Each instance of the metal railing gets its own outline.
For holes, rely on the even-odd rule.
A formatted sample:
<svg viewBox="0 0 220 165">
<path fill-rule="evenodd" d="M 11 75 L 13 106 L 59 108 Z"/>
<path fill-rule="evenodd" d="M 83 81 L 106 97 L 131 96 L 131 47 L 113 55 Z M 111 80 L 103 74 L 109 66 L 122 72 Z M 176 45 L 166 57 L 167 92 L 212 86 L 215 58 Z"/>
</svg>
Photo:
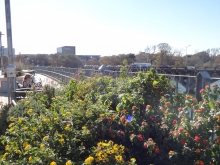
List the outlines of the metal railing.
<svg viewBox="0 0 220 165">
<path fill-rule="evenodd" d="M 68 83 L 70 79 L 79 79 L 80 73 L 84 73 L 82 74 L 87 78 L 95 77 L 94 76 L 95 74 L 99 74 L 105 76 L 110 76 L 116 78 L 120 76 L 121 71 L 114 71 L 110 70 L 100 71 L 93 69 L 85 69 L 75 68 L 55 67 L 33 67 L 33 69 L 37 72 L 45 75 L 55 79 L 65 84 L 67 84 Z M 161 75 L 165 75 L 170 80 L 171 84 L 172 85 L 176 86 L 176 93 L 181 92 L 188 93 L 186 94 L 191 93 L 195 94 L 196 98 L 201 101 L 201 97 L 199 91 L 207 85 L 209 85 L 215 81 L 220 80 L 220 77 L 204 77 L 203 74 L 198 74 L 195 76 L 187 75 L 183 75 L 163 74 L 158 74 Z M 138 72 L 128 72 L 127 75 L 132 77 L 137 76 Z M 142 72 L 147 72 L 143 70 Z"/>
</svg>

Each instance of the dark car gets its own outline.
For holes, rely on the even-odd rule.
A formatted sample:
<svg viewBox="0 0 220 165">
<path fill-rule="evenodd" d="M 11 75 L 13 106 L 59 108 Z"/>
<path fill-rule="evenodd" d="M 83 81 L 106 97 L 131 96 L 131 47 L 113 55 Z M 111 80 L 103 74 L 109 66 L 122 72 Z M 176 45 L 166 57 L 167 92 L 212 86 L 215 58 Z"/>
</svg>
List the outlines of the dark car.
<svg viewBox="0 0 220 165">
<path fill-rule="evenodd" d="M 159 66 L 159 68 L 173 68 L 171 66 L 167 65 L 164 64 L 164 65 Z"/>
</svg>

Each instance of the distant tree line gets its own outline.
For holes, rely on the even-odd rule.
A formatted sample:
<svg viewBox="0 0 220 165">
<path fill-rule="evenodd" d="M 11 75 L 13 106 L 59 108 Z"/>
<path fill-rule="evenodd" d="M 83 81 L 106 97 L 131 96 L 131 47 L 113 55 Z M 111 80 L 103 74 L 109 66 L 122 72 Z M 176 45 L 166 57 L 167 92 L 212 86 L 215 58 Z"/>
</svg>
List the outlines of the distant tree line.
<svg viewBox="0 0 220 165">
<path fill-rule="evenodd" d="M 177 50 L 172 48 L 169 44 L 165 43 L 159 43 L 161 44 L 146 47 L 144 52 L 140 52 L 137 54 L 123 54 L 108 56 L 102 56 L 99 61 L 95 58 L 89 59 L 85 64 L 75 55 L 67 55 L 53 54 L 49 55 L 43 54 L 32 55 L 30 56 L 16 55 L 14 60 L 16 66 L 22 69 L 26 66 L 30 67 L 31 66 L 48 66 L 59 67 L 61 66 L 66 67 L 77 68 L 81 68 L 85 65 L 110 65 L 112 66 L 123 65 L 123 61 L 126 60 L 129 65 L 135 62 L 139 62 L 150 63 L 154 66 L 159 66 L 164 64 L 173 66 L 174 67 L 194 66 L 197 67 L 220 67 L 220 48 L 213 48 L 209 49 L 193 54 L 187 54 L 187 64 L 186 61 L 186 57 L 185 50 Z M 4 59 L 4 66 L 7 63 L 7 59 Z"/>
</svg>

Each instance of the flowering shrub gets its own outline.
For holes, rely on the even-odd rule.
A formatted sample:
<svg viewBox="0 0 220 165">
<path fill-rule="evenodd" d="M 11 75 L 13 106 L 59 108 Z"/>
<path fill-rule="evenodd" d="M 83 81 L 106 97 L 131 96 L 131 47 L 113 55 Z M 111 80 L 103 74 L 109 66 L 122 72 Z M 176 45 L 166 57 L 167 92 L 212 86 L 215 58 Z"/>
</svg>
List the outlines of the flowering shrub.
<svg viewBox="0 0 220 165">
<path fill-rule="evenodd" d="M 84 164 L 88 165 L 89 164 L 94 164 L 94 165 L 98 163 L 100 165 L 113 165 L 111 164 L 120 165 L 118 164 L 123 165 L 129 164 L 130 165 L 135 165 L 136 158 L 130 158 L 130 161 L 127 161 L 126 162 L 124 152 L 125 154 L 125 147 L 121 145 L 115 144 L 114 145 L 113 141 L 109 141 L 107 142 L 99 142 L 97 145 L 97 147 L 94 147 L 92 154 L 87 158 L 85 160 Z"/>
<path fill-rule="evenodd" d="M 135 78 L 130 78 L 125 75 L 118 79 L 113 79 L 109 77 L 97 77 L 87 80 L 82 80 L 78 82 L 71 81 L 69 85 L 60 92 L 54 94 L 53 90 L 46 92 L 32 94 L 29 99 L 18 102 L 18 106 L 10 109 L 8 113 L 8 127 L 5 133 L 0 138 L 4 146 L 2 153 L 0 162 L 7 164 L 14 163 L 23 164 L 27 163 L 38 164 L 48 164 L 53 165 L 60 164 L 73 165 L 92 164 L 132 164 L 136 163 L 139 165 L 154 164 L 159 165 L 186 165 L 205 164 L 209 165 L 213 164 L 217 165 L 220 161 L 220 102 L 218 99 L 220 93 L 220 89 L 217 85 L 213 85 L 212 91 L 208 85 L 200 91 L 203 101 L 199 102 L 194 98 L 188 95 L 178 94 L 174 94 L 175 88 L 170 86 L 168 80 L 163 76 L 159 76 L 154 70 L 147 73 L 139 73 Z M 98 147 L 94 147 L 97 143 Z"/>
</svg>

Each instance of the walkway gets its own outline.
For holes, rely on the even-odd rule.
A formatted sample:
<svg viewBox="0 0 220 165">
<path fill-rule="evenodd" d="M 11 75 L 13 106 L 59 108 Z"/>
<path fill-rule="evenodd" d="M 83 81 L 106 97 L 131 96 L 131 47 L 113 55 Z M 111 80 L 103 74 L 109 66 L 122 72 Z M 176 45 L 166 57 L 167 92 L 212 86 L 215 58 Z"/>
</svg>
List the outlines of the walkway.
<svg viewBox="0 0 220 165">
<path fill-rule="evenodd" d="M 43 86 L 47 84 L 55 87 L 58 88 L 60 87 L 60 84 L 55 81 L 54 80 L 43 75 L 37 74 L 36 73 L 36 77 L 38 77 L 42 80 L 42 84 Z M 3 103 L 3 105 L 8 104 L 8 93 L 1 93 L 0 91 L 0 107 Z"/>
</svg>

